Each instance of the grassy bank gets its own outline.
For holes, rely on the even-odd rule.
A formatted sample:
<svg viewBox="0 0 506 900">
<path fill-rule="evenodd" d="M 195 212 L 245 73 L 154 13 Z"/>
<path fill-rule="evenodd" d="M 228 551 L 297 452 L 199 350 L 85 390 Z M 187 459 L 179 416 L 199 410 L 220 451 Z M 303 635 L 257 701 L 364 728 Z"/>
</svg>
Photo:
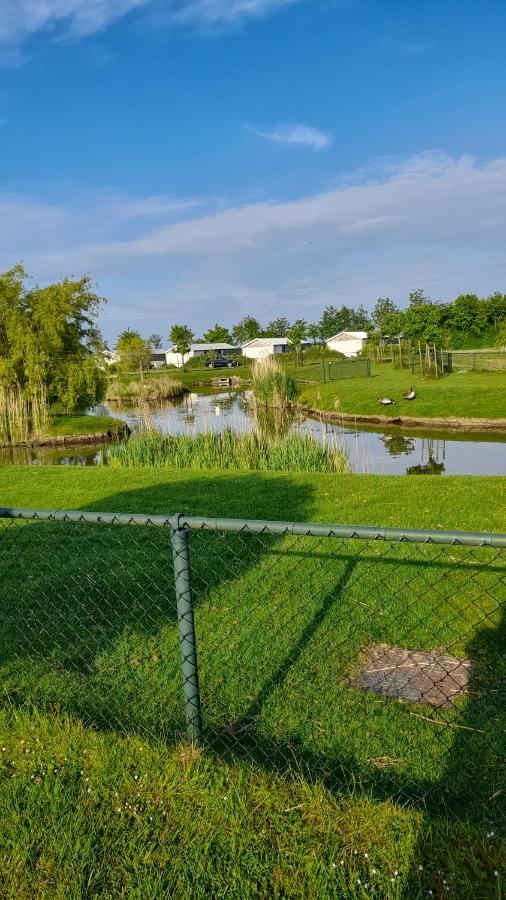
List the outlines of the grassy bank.
<svg viewBox="0 0 506 900">
<path fill-rule="evenodd" d="M 417 416 L 450 418 L 454 417 L 469 418 L 506 418 L 506 373 L 488 373 L 472 372 L 460 374 L 455 373 L 438 380 L 423 380 L 406 371 L 395 370 L 387 366 L 376 366 L 372 369 L 373 377 L 352 379 L 301 386 L 299 401 L 308 406 L 330 411 L 362 415 Z M 412 401 L 403 400 L 402 395 L 412 385 L 416 388 L 416 399 Z M 382 407 L 377 400 L 386 395 L 396 401 L 394 406 Z M 296 377 L 303 377 L 301 371 Z"/>
<path fill-rule="evenodd" d="M 155 430 L 147 430 L 133 435 L 130 439 L 110 447 L 107 456 L 108 464 L 114 467 L 140 467 L 200 470 L 213 470 L 326 472 L 341 473 L 347 471 L 347 454 L 330 440 L 326 444 L 310 436 L 296 433 L 279 437 L 266 437 L 254 432 L 237 433 L 227 427 L 221 433 L 212 431 L 193 434 L 183 434 L 163 435 Z"/>
<path fill-rule="evenodd" d="M 121 421 L 112 417 L 104 415 L 98 416 L 76 415 L 59 415 L 51 417 L 48 433 L 48 437 L 71 437 L 88 436 L 98 434 L 110 434 L 114 436 L 121 434 L 124 430 L 124 423 Z"/>
<path fill-rule="evenodd" d="M 207 750 L 196 754 L 173 741 L 181 722 L 178 645 L 170 578 L 170 547 L 166 530 L 91 526 L 75 529 L 51 524 L 1 531 L 4 710 L 1 715 L 2 882 L 7 896 L 186 896 L 383 898 L 452 897 L 498 897 L 505 864 L 500 773 L 490 765 L 497 751 L 488 730 L 498 710 L 471 699 L 446 711 L 412 707 L 356 692 L 346 680 L 363 643 L 385 639 L 403 646 L 441 647 L 477 658 L 484 653 L 498 675 L 503 657 L 497 599 L 503 571 L 497 555 L 483 556 L 483 568 L 461 548 L 399 546 L 387 554 L 387 545 L 230 535 L 194 534 L 191 541 Z M 13 468 L 0 471 L 0 492 L 4 504 L 133 512 L 186 513 L 428 527 L 506 530 L 502 478 L 405 479 L 401 477 L 175 472 L 143 469 L 75 471 Z M 292 775 L 281 774 L 280 760 L 291 760 Z M 129 739 L 113 733 L 119 719 Z M 444 719 L 445 728 L 426 719 Z"/>
</svg>

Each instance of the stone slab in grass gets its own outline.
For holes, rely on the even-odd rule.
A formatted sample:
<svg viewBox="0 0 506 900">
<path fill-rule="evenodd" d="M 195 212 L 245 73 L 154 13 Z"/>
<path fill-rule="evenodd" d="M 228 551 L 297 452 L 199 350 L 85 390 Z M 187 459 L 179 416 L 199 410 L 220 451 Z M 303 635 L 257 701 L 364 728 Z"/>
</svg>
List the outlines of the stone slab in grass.
<svg viewBox="0 0 506 900">
<path fill-rule="evenodd" d="M 471 660 L 463 660 L 434 651 L 418 651 L 378 643 L 368 650 L 365 664 L 358 675 L 357 682 L 364 690 L 415 703 L 425 703 L 437 707 L 447 707 L 452 705 L 458 697 L 467 692 L 472 678 L 473 666 Z"/>
</svg>

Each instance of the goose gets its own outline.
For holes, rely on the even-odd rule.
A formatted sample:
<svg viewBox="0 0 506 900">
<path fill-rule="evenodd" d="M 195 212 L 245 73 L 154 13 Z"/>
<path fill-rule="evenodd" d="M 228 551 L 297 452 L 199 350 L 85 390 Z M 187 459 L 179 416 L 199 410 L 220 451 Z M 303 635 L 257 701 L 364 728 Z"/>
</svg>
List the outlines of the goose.
<svg viewBox="0 0 506 900">
<path fill-rule="evenodd" d="M 403 393 L 402 397 L 406 400 L 410 400 L 415 399 L 416 395 L 416 393 L 413 387 L 414 386 L 411 386 L 409 391 Z"/>
<path fill-rule="evenodd" d="M 379 403 L 385 406 L 387 405 L 391 405 L 396 404 L 394 400 L 388 397 L 385 396 L 378 399 Z"/>
</svg>

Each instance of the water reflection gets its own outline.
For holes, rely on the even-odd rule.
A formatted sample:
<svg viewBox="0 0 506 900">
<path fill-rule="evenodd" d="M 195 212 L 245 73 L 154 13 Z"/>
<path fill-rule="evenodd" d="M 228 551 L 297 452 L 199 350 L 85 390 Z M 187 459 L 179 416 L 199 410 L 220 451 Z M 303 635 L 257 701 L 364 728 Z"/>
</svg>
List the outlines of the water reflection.
<svg viewBox="0 0 506 900">
<path fill-rule="evenodd" d="M 355 427 L 347 423 L 335 424 L 314 419 L 295 411 L 285 412 L 255 407 L 250 392 L 236 391 L 190 393 L 180 400 L 156 405 L 130 406 L 111 404 L 95 409 L 96 413 L 110 414 L 125 421 L 133 431 L 148 424 L 164 433 L 193 433 L 197 431 L 220 431 L 227 427 L 240 432 L 256 429 L 264 436 L 282 436 L 293 431 L 312 434 L 317 439 L 346 450 L 350 469 L 358 473 L 387 474 L 486 474 L 506 475 L 506 444 L 499 436 L 448 434 L 441 437 L 425 434 L 404 434 L 393 428 L 382 434 L 373 428 Z M 101 448 L 81 447 L 73 449 L 67 446 L 58 448 L 17 448 L 0 451 L 0 463 L 93 465 L 101 461 Z"/>
<path fill-rule="evenodd" d="M 45 447 L 24 447 L 0 448 L 0 465 L 59 465 L 92 466 L 101 463 L 103 450 L 90 446 L 77 448 Z"/>
<path fill-rule="evenodd" d="M 422 437 L 422 462 L 406 469 L 406 474 L 411 475 L 442 475 L 445 471 L 445 465 L 444 460 L 445 458 L 446 444 L 445 440 L 435 439 L 430 437 L 426 439 Z M 424 457 L 426 452 L 426 463 L 423 462 Z"/>
<path fill-rule="evenodd" d="M 395 457 L 402 455 L 407 455 L 414 452 L 416 444 L 414 437 L 405 437 L 400 434 L 385 434 L 380 436 L 380 440 L 382 440 L 388 453 Z"/>
</svg>

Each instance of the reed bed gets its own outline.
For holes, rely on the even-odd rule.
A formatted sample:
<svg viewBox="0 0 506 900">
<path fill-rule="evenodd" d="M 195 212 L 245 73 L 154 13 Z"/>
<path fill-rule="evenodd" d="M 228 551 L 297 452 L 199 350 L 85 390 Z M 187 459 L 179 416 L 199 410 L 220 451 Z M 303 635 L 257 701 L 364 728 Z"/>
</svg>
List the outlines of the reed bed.
<svg viewBox="0 0 506 900">
<path fill-rule="evenodd" d="M 252 367 L 252 387 L 254 398 L 257 403 L 276 408 L 285 408 L 296 399 L 298 392 L 296 381 L 291 375 L 287 373 L 278 361 L 272 357 L 268 357 L 255 361 Z"/>
<path fill-rule="evenodd" d="M 47 433 L 49 422 L 49 409 L 45 387 L 41 385 L 32 391 L 31 397 L 27 397 L 19 386 L 2 386 L 0 388 L 0 445 L 14 445 L 23 443 Z"/>
<path fill-rule="evenodd" d="M 144 381 L 134 380 L 123 384 L 119 379 L 111 381 L 107 393 L 107 400 L 129 400 L 135 403 L 154 403 L 179 398 L 185 394 L 187 390 L 181 381 L 165 376 L 148 378 Z"/>
<path fill-rule="evenodd" d="M 343 449 L 331 442 L 320 442 L 311 436 L 296 433 L 269 439 L 255 432 L 238 433 L 228 428 L 221 432 L 206 432 L 193 434 L 165 435 L 152 429 L 139 432 L 128 439 L 108 448 L 106 462 L 112 467 L 141 467 L 174 469 L 266 471 L 321 472 L 344 473 L 348 471 L 347 457 Z"/>
</svg>

